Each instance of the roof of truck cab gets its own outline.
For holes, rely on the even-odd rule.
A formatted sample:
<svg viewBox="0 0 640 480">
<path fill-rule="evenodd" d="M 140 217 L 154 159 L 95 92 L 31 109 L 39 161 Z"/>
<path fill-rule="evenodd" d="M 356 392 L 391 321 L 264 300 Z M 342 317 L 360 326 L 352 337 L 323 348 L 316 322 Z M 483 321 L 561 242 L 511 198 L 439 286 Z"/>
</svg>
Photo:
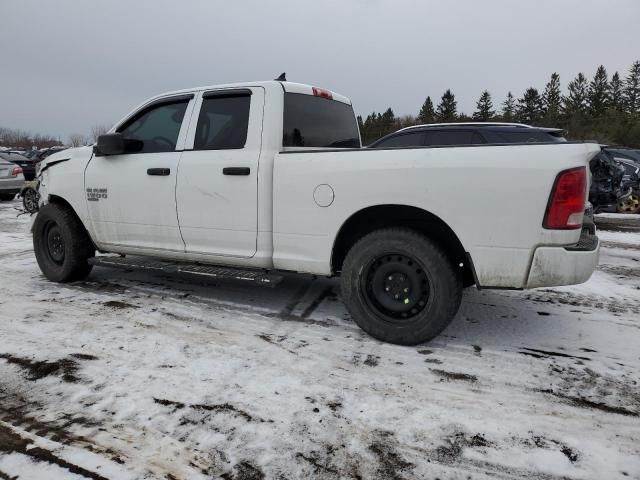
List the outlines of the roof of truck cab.
<svg viewBox="0 0 640 480">
<path fill-rule="evenodd" d="M 167 92 L 152 97 L 145 101 L 145 103 L 161 99 L 166 97 L 203 91 L 227 89 L 234 89 L 256 87 L 272 87 L 277 86 L 288 93 L 296 93 L 301 94 L 314 95 L 314 88 L 319 88 L 324 91 L 331 93 L 332 99 L 344 103 L 351 105 L 351 100 L 347 97 L 325 88 L 311 85 L 293 82 L 271 80 L 269 81 L 261 81 L 223 84 L 215 85 L 201 86 Z"/>
</svg>

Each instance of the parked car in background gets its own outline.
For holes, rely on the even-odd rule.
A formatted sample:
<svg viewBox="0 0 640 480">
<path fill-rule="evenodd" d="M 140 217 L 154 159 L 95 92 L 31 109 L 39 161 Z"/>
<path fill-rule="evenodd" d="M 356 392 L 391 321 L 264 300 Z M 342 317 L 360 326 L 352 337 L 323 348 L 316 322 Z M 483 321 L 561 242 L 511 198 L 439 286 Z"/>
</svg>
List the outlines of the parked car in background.
<svg viewBox="0 0 640 480">
<path fill-rule="evenodd" d="M 608 212 L 631 213 L 640 213 L 640 163 L 635 162 L 627 156 L 622 156 L 618 153 L 618 149 L 612 149 L 605 147 L 590 163 L 590 167 L 592 180 L 589 195 L 589 200 L 593 205 L 595 213 Z"/>
<path fill-rule="evenodd" d="M 612 156 L 614 161 L 618 163 L 624 170 L 621 181 L 623 193 L 623 197 L 616 202 L 616 210 L 621 213 L 640 213 L 640 150 L 636 150 L 623 148 L 606 148 L 605 150 Z"/>
<path fill-rule="evenodd" d="M 2 158 L 0 158 L 0 201 L 9 201 L 14 199 L 16 194 L 18 193 L 25 180 L 23 175 L 22 168 L 13 163 Z M 1 155 L 4 152 L 0 152 Z"/>
<path fill-rule="evenodd" d="M 24 156 L 30 159 L 35 159 L 33 158 L 37 157 L 40 152 L 40 151 L 36 149 L 31 149 L 33 150 L 28 150 L 23 153 Z"/>
<path fill-rule="evenodd" d="M 21 167 L 23 172 L 24 178 L 29 181 L 35 179 L 35 168 L 37 161 L 33 159 L 30 159 L 21 154 L 10 151 L 8 152 L 0 152 L 0 158 L 6 161 L 11 162 Z"/>
<path fill-rule="evenodd" d="M 39 150 L 35 157 L 38 161 L 40 161 L 57 152 L 67 149 L 67 147 L 61 146 L 55 146 L 45 149 Z"/>
<path fill-rule="evenodd" d="M 383 137 L 370 144 L 368 148 L 383 148 L 406 147 L 468 145 L 497 144 L 528 143 L 565 142 L 565 131 L 561 129 L 536 127 L 515 123 L 481 122 L 483 123 L 449 123 L 416 125 L 399 130 Z"/>
</svg>

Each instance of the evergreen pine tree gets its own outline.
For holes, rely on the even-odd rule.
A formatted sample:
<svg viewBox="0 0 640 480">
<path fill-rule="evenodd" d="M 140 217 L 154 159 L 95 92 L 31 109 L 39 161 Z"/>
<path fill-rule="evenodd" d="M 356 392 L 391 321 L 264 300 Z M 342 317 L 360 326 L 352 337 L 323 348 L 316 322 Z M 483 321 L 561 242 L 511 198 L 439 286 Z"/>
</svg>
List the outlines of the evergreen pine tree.
<svg viewBox="0 0 640 480">
<path fill-rule="evenodd" d="M 525 92 L 522 98 L 518 99 L 517 116 L 520 122 L 531 124 L 537 123 L 541 120 L 543 113 L 543 107 L 542 98 L 536 88 L 530 87 Z"/>
<path fill-rule="evenodd" d="M 605 67 L 601 65 L 598 68 L 594 77 L 589 85 L 588 92 L 588 105 L 589 111 L 592 117 L 599 117 L 603 115 L 609 107 L 610 99 L 608 76 Z"/>
<path fill-rule="evenodd" d="M 560 86 L 560 78 L 559 74 L 554 72 L 551 76 L 550 80 L 546 85 L 545 89 L 542 96 L 542 100 L 543 104 L 545 121 L 555 126 L 559 120 L 562 106 L 562 98 Z"/>
<path fill-rule="evenodd" d="M 495 111 L 493 108 L 492 99 L 490 93 L 486 90 L 484 90 L 476 104 L 476 110 L 473 114 L 473 120 L 485 122 L 491 120 L 495 115 Z"/>
<path fill-rule="evenodd" d="M 515 100 L 511 92 L 509 91 L 505 100 L 502 105 L 502 120 L 505 122 L 513 122 L 515 118 Z"/>
<path fill-rule="evenodd" d="M 457 118 L 457 103 L 454 94 L 448 88 L 443 95 L 440 103 L 437 107 L 436 119 L 440 122 L 455 122 Z"/>
<path fill-rule="evenodd" d="M 565 114 L 570 117 L 576 115 L 584 114 L 586 112 L 587 108 L 588 86 L 586 78 L 583 73 L 579 73 L 576 78 L 569 83 L 568 88 L 568 95 L 563 100 Z"/>
<path fill-rule="evenodd" d="M 609 85 L 610 85 L 610 104 L 611 108 L 619 112 L 624 111 L 624 100 L 623 83 L 617 71 L 613 75 Z"/>
<path fill-rule="evenodd" d="M 624 92 L 626 112 L 630 113 L 640 113 L 640 60 L 633 63 L 625 80 Z"/>
<path fill-rule="evenodd" d="M 435 113 L 433 104 L 430 96 L 428 96 L 422 106 L 417 118 L 419 123 L 425 124 L 434 123 L 435 121 Z"/>
</svg>

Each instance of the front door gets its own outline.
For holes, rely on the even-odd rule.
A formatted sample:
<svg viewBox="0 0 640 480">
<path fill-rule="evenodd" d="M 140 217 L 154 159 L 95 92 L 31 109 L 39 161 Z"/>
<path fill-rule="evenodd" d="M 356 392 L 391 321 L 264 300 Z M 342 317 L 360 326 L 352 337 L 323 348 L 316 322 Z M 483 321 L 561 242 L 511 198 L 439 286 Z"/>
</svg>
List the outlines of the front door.
<svg viewBox="0 0 640 480">
<path fill-rule="evenodd" d="M 89 217 L 98 243 L 108 245 L 116 252 L 118 247 L 185 252 L 178 224 L 175 199 L 177 171 L 189 119 L 193 95 L 182 96 L 171 97 L 156 101 L 144 107 L 119 126 L 116 131 L 123 134 L 127 147 L 127 153 L 121 155 L 93 156 L 85 172 L 85 187 Z"/>
<path fill-rule="evenodd" d="M 264 89 L 260 88 L 205 91 L 197 101 L 186 145 L 179 164 L 176 193 L 177 206 L 180 229 L 187 253 L 192 253 L 251 258 L 256 252 L 258 212 L 258 167 L 261 148 Z"/>
</svg>

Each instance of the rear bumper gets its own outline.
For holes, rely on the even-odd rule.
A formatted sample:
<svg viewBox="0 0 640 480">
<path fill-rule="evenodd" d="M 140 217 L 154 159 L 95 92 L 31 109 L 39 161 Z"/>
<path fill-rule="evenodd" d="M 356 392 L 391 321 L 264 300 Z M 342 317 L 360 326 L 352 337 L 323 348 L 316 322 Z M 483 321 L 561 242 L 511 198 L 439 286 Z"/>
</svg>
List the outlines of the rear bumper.
<svg viewBox="0 0 640 480">
<path fill-rule="evenodd" d="M 536 248 L 525 288 L 547 287 L 580 284 L 585 282 L 590 278 L 598 263 L 599 256 L 600 242 L 595 233 L 595 227 L 591 224 L 585 224 L 579 242 L 574 245 L 562 247 L 552 246 L 543 246 Z"/>
</svg>

